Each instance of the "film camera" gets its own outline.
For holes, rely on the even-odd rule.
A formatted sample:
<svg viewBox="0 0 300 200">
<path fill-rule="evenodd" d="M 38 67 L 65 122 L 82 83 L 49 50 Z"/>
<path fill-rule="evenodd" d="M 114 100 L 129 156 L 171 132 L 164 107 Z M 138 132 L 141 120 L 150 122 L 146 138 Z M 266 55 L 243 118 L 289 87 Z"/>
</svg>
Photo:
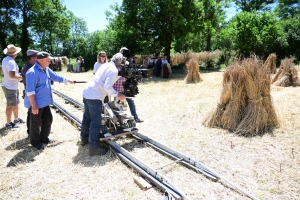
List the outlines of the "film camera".
<svg viewBox="0 0 300 200">
<path fill-rule="evenodd" d="M 143 70 L 141 67 L 143 66 L 136 65 L 134 62 L 132 58 L 130 58 L 130 52 L 126 47 L 122 47 L 120 50 L 120 51 L 126 59 L 119 72 L 119 76 L 125 77 L 127 79 L 126 80 L 123 85 L 124 87 L 124 95 L 128 97 L 135 97 L 139 92 L 138 86 L 138 82 L 141 82 L 143 76 L 144 78 Z"/>
</svg>

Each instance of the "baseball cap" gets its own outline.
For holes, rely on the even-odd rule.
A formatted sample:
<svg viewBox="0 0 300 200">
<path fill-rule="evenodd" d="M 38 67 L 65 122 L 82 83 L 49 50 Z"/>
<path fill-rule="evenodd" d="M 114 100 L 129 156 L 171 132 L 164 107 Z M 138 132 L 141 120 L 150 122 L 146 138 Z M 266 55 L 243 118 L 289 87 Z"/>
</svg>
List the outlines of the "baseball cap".
<svg viewBox="0 0 300 200">
<path fill-rule="evenodd" d="M 38 52 L 38 51 L 31 49 L 30 49 L 26 51 L 27 56 L 31 56 L 37 54 Z"/>
<path fill-rule="evenodd" d="M 38 52 L 37 55 L 37 59 L 41 59 L 46 58 L 53 59 L 53 58 L 49 53 L 45 52 Z"/>
</svg>

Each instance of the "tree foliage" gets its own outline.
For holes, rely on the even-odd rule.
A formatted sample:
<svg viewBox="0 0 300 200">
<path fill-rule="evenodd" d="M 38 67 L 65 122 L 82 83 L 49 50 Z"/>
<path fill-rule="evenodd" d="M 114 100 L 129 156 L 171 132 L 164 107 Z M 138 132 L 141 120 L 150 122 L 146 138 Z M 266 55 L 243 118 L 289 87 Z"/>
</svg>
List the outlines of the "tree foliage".
<svg viewBox="0 0 300 200">
<path fill-rule="evenodd" d="M 179 38 L 184 36 L 196 29 L 197 25 L 201 23 L 201 10 L 197 10 L 196 1 L 188 0 L 132 0 L 124 0 L 122 6 L 118 7 L 114 7 L 117 14 L 112 26 L 117 30 L 117 37 L 120 43 L 124 44 L 132 51 L 136 53 L 142 52 L 146 52 L 150 53 L 154 52 L 158 54 L 162 51 L 169 57 L 171 48 L 171 44 L 175 38 Z"/>
<path fill-rule="evenodd" d="M 246 12 L 250 12 L 262 10 L 266 10 L 271 9 L 267 6 L 276 2 L 276 0 L 233 0 L 233 1 L 236 5 L 239 10 Z"/>
<path fill-rule="evenodd" d="M 250 55 L 250 53 L 254 53 L 258 55 L 267 55 L 273 52 L 275 52 L 278 47 L 286 45 L 285 41 L 285 37 L 284 33 L 282 29 L 279 25 L 278 20 L 275 15 L 271 12 L 263 12 L 259 13 L 255 12 L 254 13 L 244 12 L 240 12 L 233 20 L 233 24 L 235 31 L 236 29 L 236 34 L 234 46 L 238 51 L 246 56 Z"/>
</svg>

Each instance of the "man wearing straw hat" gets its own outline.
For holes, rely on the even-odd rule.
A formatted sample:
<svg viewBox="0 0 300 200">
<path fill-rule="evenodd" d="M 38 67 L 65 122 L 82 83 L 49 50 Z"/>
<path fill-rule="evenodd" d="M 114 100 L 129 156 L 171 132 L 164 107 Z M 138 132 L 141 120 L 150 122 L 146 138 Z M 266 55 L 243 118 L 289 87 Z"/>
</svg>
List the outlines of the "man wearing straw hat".
<svg viewBox="0 0 300 200">
<path fill-rule="evenodd" d="M 10 44 L 4 49 L 3 53 L 7 55 L 2 61 L 2 69 L 4 76 L 4 78 L 1 85 L 7 101 L 6 114 L 6 118 L 7 122 L 5 126 L 7 127 L 5 128 L 19 128 L 19 126 L 15 124 L 18 123 L 25 123 L 25 121 L 24 121 L 18 117 L 18 104 L 20 103 L 19 98 L 19 78 L 21 78 L 21 75 L 19 73 L 19 68 L 16 62 L 15 61 L 15 57 L 16 59 L 17 55 L 21 50 L 22 49 L 11 44 Z M 13 114 L 15 118 L 13 122 L 12 121 L 12 114 Z"/>
</svg>

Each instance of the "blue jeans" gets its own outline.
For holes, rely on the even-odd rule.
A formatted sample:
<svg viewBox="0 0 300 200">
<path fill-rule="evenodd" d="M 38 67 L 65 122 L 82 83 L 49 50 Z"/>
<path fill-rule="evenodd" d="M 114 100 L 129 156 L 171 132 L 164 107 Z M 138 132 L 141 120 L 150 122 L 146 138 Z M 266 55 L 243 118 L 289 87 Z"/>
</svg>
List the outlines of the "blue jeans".
<svg viewBox="0 0 300 200">
<path fill-rule="evenodd" d="M 81 128 L 81 141 L 85 142 L 89 141 L 89 149 L 96 149 L 100 147 L 99 143 L 100 133 L 101 122 L 102 108 L 102 104 L 101 100 L 92 100 L 83 98 L 84 107 L 84 111 L 82 123 Z"/>
<path fill-rule="evenodd" d="M 138 116 L 136 112 L 136 109 L 134 101 L 132 98 L 126 98 L 126 100 L 128 103 L 132 117 L 133 115 L 135 120 L 136 118 L 137 120 Z"/>
</svg>

